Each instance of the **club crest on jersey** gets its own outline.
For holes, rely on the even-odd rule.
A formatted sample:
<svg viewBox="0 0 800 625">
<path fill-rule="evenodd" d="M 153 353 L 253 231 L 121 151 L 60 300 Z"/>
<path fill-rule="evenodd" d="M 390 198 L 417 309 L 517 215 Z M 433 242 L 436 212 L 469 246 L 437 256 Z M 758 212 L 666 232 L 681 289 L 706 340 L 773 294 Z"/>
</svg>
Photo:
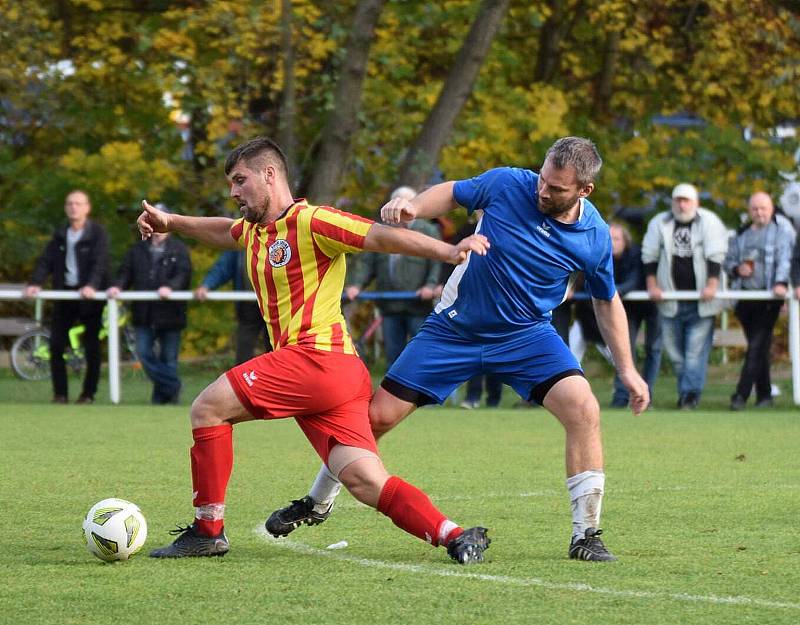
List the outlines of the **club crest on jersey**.
<svg viewBox="0 0 800 625">
<path fill-rule="evenodd" d="M 292 253 L 290 245 L 286 240 L 278 239 L 268 248 L 268 256 L 271 266 L 276 267 L 283 267 L 290 261 Z"/>
</svg>

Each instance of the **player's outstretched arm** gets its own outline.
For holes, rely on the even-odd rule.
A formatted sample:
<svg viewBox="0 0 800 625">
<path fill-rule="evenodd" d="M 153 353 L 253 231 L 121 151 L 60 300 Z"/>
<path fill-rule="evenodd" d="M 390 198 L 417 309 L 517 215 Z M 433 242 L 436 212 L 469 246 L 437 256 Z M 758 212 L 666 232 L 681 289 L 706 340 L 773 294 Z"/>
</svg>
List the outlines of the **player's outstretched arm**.
<svg viewBox="0 0 800 625">
<path fill-rule="evenodd" d="M 649 388 L 636 369 L 631 354 L 629 333 L 626 313 L 618 293 L 610 300 L 592 299 L 599 330 L 612 354 L 620 379 L 630 392 L 630 405 L 633 412 L 638 415 L 650 405 Z"/>
<path fill-rule="evenodd" d="M 485 255 L 490 247 L 489 241 L 485 236 L 478 234 L 465 238 L 456 245 L 451 245 L 442 241 L 416 231 L 377 224 L 373 224 L 365 237 L 364 244 L 364 250 L 388 253 L 396 253 L 433 259 L 457 265 L 465 261 L 469 252 Z"/>
<path fill-rule="evenodd" d="M 426 190 L 411 200 L 399 197 L 391 200 L 381 208 L 381 218 L 383 222 L 391 224 L 407 223 L 417 218 L 431 219 L 444 214 L 454 209 L 458 206 L 453 197 L 453 187 L 455 183 L 451 181 L 438 184 Z"/>
<path fill-rule="evenodd" d="M 143 211 L 137 219 L 137 225 L 143 240 L 148 238 L 154 233 L 176 232 L 196 239 L 210 246 L 223 249 L 236 249 L 236 243 L 229 232 L 234 220 L 222 217 L 199 217 L 173 214 L 162 211 L 149 204 L 146 200 L 142 200 Z"/>
</svg>

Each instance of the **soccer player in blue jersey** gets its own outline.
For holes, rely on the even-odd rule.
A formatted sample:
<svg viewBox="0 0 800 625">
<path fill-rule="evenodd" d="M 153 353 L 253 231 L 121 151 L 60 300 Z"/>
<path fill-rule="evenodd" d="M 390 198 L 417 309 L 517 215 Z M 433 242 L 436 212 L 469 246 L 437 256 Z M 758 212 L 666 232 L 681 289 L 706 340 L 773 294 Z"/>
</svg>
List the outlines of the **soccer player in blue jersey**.
<svg viewBox="0 0 800 625">
<path fill-rule="evenodd" d="M 573 532 L 568 551 L 569 558 L 607 562 L 616 559 L 602 543 L 599 521 L 605 480 L 598 404 L 580 366 L 550 323 L 551 311 L 565 299 L 573 273 L 584 272 L 601 333 L 613 355 L 621 381 L 629 391 L 631 409 L 637 415 L 649 405 L 649 389 L 636 370 L 631 357 L 626 315 L 613 281 L 612 245 L 607 224 L 588 199 L 602 162 L 594 144 L 585 138 L 563 137 L 548 150 L 540 173 L 509 167 L 493 169 L 471 179 L 438 184 L 411 200 L 394 199 L 383 207 L 380 215 L 387 224 L 437 217 L 461 205 L 469 212 L 484 210 L 476 231 L 489 239 L 491 247 L 485 256 L 472 255 L 453 272 L 433 313 L 387 373 L 370 404 L 370 420 L 374 434 L 380 437 L 421 405 L 443 402 L 459 385 L 477 374 L 495 374 L 524 398 L 544 406 L 562 423 L 566 433 L 566 484 L 571 499 Z M 286 535 L 302 523 L 313 525 L 326 520 L 339 487 L 324 464 L 308 496 L 272 514 L 265 525 L 274 536 Z"/>
</svg>

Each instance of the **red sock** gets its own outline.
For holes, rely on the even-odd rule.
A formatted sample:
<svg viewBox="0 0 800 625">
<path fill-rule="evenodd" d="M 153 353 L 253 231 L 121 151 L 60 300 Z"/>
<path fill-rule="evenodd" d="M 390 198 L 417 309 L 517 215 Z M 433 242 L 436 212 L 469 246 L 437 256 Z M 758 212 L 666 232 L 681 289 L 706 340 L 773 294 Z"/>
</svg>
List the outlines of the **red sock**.
<svg viewBox="0 0 800 625">
<path fill-rule="evenodd" d="M 447 523 L 448 519 L 437 509 L 426 494 L 414 486 L 393 475 L 386 483 L 381 492 L 377 507 L 378 511 L 389 517 L 395 525 L 409 533 L 435 546 L 446 543 L 459 527 L 455 526 L 449 530 L 446 540 L 439 541 L 439 532 L 443 523 Z"/>
<path fill-rule="evenodd" d="M 194 444 L 190 451 L 194 497 L 193 504 L 196 508 L 213 504 L 224 506 L 226 487 L 232 471 L 233 461 L 232 428 L 230 424 L 198 428 L 192 430 Z M 195 527 L 199 533 L 210 536 L 216 536 L 223 530 L 224 522 L 223 518 L 205 519 L 195 518 Z"/>
</svg>

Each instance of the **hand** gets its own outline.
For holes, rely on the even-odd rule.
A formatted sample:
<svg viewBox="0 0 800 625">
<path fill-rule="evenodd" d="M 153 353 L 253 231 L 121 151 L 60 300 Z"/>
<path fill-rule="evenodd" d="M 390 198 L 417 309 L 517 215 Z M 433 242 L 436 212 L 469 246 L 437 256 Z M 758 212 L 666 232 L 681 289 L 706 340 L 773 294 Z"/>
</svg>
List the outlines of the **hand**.
<svg viewBox="0 0 800 625">
<path fill-rule="evenodd" d="M 434 296 L 434 289 L 427 286 L 424 286 L 418 289 L 416 293 L 418 297 L 422 300 L 432 300 Z"/>
<path fill-rule="evenodd" d="M 796 299 L 800 300 L 800 286 L 796 287 L 794 292 L 795 296 Z"/>
<path fill-rule="evenodd" d="M 441 299 L 444 287 L 444 285 L 442 284 L 437 284 L 433 290 L 434 292 L 434 298 L 439 299 Z"/>
<path fill-rule="evenodd" d="M 620 379 L 629 392 L 631 409 L 634 415 L 639 415 L 650 406 L 650 398 L 649 389 L 646 383 L 635 369 L 618 372 Z"/>
<path fill-rule="evenodd" d="M 381 220 L 387 224 L 394 224 L 407 223 L 416 219 L 417 213 L 416 207 L 407 199 L 398 197 L 389 201 L 381 209 Z"/>
<path fill-rule="evenodd" d="M 706 285 L 701 292 L 700 296 L 702 300 L 707 302 L 711 300 L 715 297 L 717 290 L 717 285 Z"/>
<path fill-rule="evenodd" d="M 161 299 L 168 299 L 172 292 L 172 289 L 168 286 L 160 286 L 157 291 L 158 294 Z"/>
<path fill-rule="evenodd" d="M 137 226 L 140 232 L 142 240 L 149 239 L 154 232 L 165 233 L 170 231 L 171 215 L 160 210 L 152 206 L 146 200 L 142 200 L 142 205 L 143 211 L 139 216 L 137 220 Z"/>
<path fill-rule="evenodd" d="M 195 289 L 193 294 L 195 299 L 202 301 L 206 300 L 209 290 L 205 285 L 201 285 Z"/>
<path fill-rule="evenodd" d="M 114 299 L 118 296 L 121 291 L 122 290 L 118 287 L 115 286 L 108 288 L 106 292 L 108 298 L 113 299 Z"/>
<path fill-rule="evenodd" d="M 474 234 L 461 240 L 458 244 L 452 247 L 452 252 L 446 261 L 457 266 L 466 260 L 469 252 L 474 252 L 480 255 L 486 255 L 490 245 L 489 241 L 484 235 L 478 234 Z"/>
<path fill-rule="evenodd" d="M 36 285 L 32 284 L 25 286 L 22 292 L 22 296 L 25 298 L 32 298 L 36 296 L 41 290 L 41 285 Z"/>
<path fill-rule="evenodd" d="M 79 293 L 82 298 L 87 299 L 95 299 L 96 293 L 95 289 L 89 285 L 85 285 L 79 289 Z"/>
<path fill-rule="evenodd" d="M 652 286 L 647 289 L 649 297 L 653 301 L 661 301 L 663 298 L 663 293 L 661 288 L 657 286 Z"/>
<path fill-rule="evenodd" d="M 351 301 L 355 300 L 361 292 L 360 288 L 354 285 L 349 285 L 344 288 L 344 293 L 347 299 Z"/>
<path fill-rule="evenodd" d="M 751 277 L 754 273 L 754 269 L 752 261 L 748 262 L 747 261 L 740 263 L 737 267 L 737 272 L 740 277 L 745 278 Z"/>
<path fill-rule="evenodd" d="M 772 290 L 773 294 L 778 297 L 785 298 L 786 294 L 787 294 L 788 290 L 787 286 L 783 284 L 775 284 Z"/>
</svg>

